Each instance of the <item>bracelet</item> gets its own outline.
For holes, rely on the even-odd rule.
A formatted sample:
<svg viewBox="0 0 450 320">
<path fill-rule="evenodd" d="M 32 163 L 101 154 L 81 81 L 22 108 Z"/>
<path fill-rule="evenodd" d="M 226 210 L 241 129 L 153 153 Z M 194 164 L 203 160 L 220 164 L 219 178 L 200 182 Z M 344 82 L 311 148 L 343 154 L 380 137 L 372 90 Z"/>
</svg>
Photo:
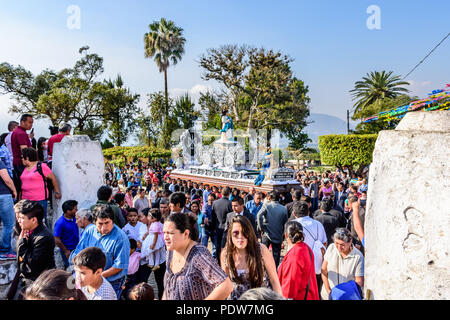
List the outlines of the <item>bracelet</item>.
<svg viewBox="0 0 450 320">
<path fill-rule="evenodd" d="M 59 192 L 55 192 L 55 194 L 62 194 Z"/>
</svg>

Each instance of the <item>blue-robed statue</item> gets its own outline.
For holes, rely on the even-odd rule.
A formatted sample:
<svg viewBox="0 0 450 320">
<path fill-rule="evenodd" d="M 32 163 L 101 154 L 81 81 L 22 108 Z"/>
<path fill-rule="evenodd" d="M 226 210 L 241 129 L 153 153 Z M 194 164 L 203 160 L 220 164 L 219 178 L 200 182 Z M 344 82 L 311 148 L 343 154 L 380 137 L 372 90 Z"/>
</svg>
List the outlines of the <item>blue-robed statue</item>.
<svg viewBox="0 0 450 320">
<path fill-rule="evenodd" d="M 264 180 L 267 172 L 270 167 L 271 163 L 272 157 L 271 147 L 268 147 L 264 159 L 263 165 L 261 170 L 258 176 L 255 180 L 254 183 L 256 186 L 260 186 Z"/>
<path fill-rule="evenodd" d="M 228 110 L 224 110 L 222 114 L 222 129 L 219 131 L 222 133 L 221 140 L 224 141 L 234 141 L 233 133 L 233 129 L 234 127 L 232 119 L 228 114 Z"/>
</svg>

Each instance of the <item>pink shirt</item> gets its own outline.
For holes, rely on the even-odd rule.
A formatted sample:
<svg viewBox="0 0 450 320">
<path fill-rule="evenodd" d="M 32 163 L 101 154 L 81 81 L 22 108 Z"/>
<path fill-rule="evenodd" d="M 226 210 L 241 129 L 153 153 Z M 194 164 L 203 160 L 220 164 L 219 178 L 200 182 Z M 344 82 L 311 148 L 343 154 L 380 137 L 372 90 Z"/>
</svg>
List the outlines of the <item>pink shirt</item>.
<svg viewBox="0 0 450 320">
<path fill-rule="evenodd" d="M 135 251 L 130 257 L 129 259 L 128 272 L 128 273 L 126 274 L 131 275 L 137 272 L 139 267 L 140 255 L 141 255 L 140 252 Z"/>
<path fill-rule="evenodd" d="M 127 192 L 125 195 L 125 200 L 129 207 L 132 208 L 133 206 L 133 199 L 131 194 L 130 196 Z"/>
<path fill-rule="evenodd" d="M 149 232 L 156 233 L 158 233 L 158 238 L 159 236 L 162 240 L 164 238 L 163 229 L 163 224 L 161 222 L 157 221 L 152 223 L 149 229 Z"/>
<path fill-rule="evenodd" d="M 25 199 L 33 201 L 38 201 L 45 200 L 45 196 L 44 181 L 42 176 L 37 171 L 37 165 L 29 171 L 25 168 L 21 176 L 22 188 L 22 199 Z M 52 172 L 50 168 L 44 163 L 42 163 L 42 170 L 45 177 L 48 177 Z"/>
</svg>

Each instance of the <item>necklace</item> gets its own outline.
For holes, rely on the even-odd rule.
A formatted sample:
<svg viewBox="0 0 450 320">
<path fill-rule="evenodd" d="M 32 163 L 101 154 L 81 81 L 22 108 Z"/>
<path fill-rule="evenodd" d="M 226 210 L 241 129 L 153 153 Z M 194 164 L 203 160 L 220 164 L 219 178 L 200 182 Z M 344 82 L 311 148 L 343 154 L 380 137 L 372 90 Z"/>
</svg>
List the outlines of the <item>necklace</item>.
<svg viewBox="0 0 450 320">
<path fill-rule="evenodd" d="M 174 254 L 173 264 L 180 266 L 183 260 L 186 260 L 186 255 L 188 252 L 192 244 L 190 241 L 183 251 L 183 252 L 184 253 L 180 254 L 175 251 L 177 253 L 176 255 Z"/>
</svg>

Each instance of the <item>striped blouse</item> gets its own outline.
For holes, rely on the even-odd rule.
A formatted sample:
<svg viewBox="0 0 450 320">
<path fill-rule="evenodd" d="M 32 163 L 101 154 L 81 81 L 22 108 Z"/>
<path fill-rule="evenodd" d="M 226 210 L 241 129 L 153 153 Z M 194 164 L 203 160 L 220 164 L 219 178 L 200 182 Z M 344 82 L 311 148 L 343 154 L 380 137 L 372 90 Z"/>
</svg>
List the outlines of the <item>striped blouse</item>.
<svg viewBox="0 0 450 320">
<path fill-rule="evenodd" d="M 170 266 L 173 255 L 173 251 L 167 251 L 167 267 L 164 279 L 165 296 L 167 300 L 202 300 L 209 296 L 213 290 L 229 277 L 218 264 L 216 259 L 214 259 L 208 249 L 202 245 L 196 244 L 191 249 L 186 260 L 185 265 L 181 271 L 177 273 L 173 273 Z"/>
</svg>

